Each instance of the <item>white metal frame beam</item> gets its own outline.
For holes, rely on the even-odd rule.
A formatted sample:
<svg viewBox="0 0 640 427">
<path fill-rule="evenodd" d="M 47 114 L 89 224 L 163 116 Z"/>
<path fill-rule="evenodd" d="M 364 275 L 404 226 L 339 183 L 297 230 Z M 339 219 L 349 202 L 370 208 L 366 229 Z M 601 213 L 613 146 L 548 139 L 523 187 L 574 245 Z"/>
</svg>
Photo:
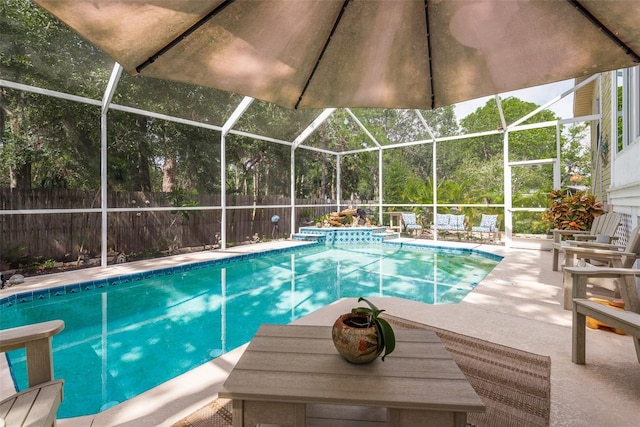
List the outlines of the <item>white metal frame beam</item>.
<svg viewBox="0 0 640 427">
<path fill-rule="evenodd" d="M 226 135 L 231 134 L 284 145 L 291 146 L 291 232 L 295 232 L 295 153 L 298 148 L 336 156 L 337 172 L 337 202 L 339 210 L 342 202 L 341 179 L 341 156 L 378 150 L 379 200 L 380 221 L 384 207 L 383 192 L 383 150 L 396 149 L 416 145 L 433 143 L 433 207 L 437 208 L 437 181 L 436 171 L 438 143 L 498 134 L 503 134 L 504 164 L 504 183 L 505 201 L 503 206 L 505 213 L 506 246 L 510 246 L 512 235 L 512 212 L 527 209 L 513 208 L 511 191 L 512 167 L 528 164 L 554 163 L 554 187 L 560 186 L 560 126 L 564 124 L 600 120 L 600 114 L 576 118 L 523 125 L 526 120 L 598 78 L 599 74 L 594 75 L 512 123 L 506 124 L 500 96 L 495 96 L 502 126 L 500 129 L 448 137 L 436 137 L 419 110 L 413 110 L 417 115 L 430 136 L 431 140 L 410 141 L 382 146 L 348 107 L 347 112 L 373 143 L 375 147 L 364 147 L 360 149 L 340 152 L 304 145 L 304 143 L 323 122 L 332 115 L 336 108 L 325 109 L 292 142 L 232 129 L 254 100 L 246 96 L 223 125 L 219 126 L 111 103 L 123 68 L 116 62 L 101 101 L 47 89 L 40 88 L 0 79 L 0 87 L 4 87 L 101 107 L 101 193 L 102 203 L 99 209 L 6 210 L 0 214 L 27 214 L 101 212 L 102 218 L 101 266 L 106 266 L 107 228 L 107 213 L 133 210 L 158 211 L 176 208 L 111 208 L 107 206 L 106 190 L 107 186 L 107 114 L 110 109 L 141 115 L 203 128 L 221 132 L 221 171 L 222 205 L 218 207 L 213 206 L 186 208 L 181 210 L 201 209 L 211 210 L 222 209 L 222 248 L 226 248 L 226 160 L 225 155 Z M 511 131 L 556 126 L 556 148 L 558 153 L 556 159 L 541 159 L 522 162 L 508 162 L 509 135 Z M 387 206 L 405 206 L 389 204 Z"/>
<path fill-rule="evenodd" d="M 365 126 L 362 123 L 359 119 L 349 108 L 344 108 L 347 112 L 353 119 L 356 123 L 367 136 L 375 145 L 378 149 L 382 146 L 381 145 Z"/>
<path fill-rule="evenodd" d="M 226 235 L 227 224 L 226 169 L 226 136 L 232 128 L 252 103 L 254 99 L 250 97 L 244 97 L 243 99 L 227 120 L 223 126 L 220 138 L 220 172 L 221 204 L 221 221 L 220 242 L 222 250 L 225 250 L 227 245 L 227 233 Z"/>
<path fill-rule="evenodd" d="M 107 264 L 108 223 L 108 213 L 107 172 L 107 149 L 108 145 L 107 124 L 107 116 L 110 104 L 112 100 L 123 70 L 122 66 L 118 63 L 115 63 L 103 96 L 101 106 L 101 204 L 101 266 L 106 268 Z"/>
<path fill-rule="evenodd" d="M 321 124 L 337 109 L 333 108 L 324 109 L 322 113 L 312 121 L 313 122 L 298 135 L 293 142 L 293 148 L 295 149 L 299 147 Z"/>
</svg>

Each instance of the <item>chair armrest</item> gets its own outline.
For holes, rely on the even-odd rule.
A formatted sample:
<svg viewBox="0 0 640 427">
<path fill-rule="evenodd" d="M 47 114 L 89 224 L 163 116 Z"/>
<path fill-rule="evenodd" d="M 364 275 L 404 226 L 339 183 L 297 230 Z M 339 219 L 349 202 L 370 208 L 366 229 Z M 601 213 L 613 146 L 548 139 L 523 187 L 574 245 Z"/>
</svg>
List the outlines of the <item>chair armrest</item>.
<svg viewBox="0 0 640 427">
<path fill-rule="evenodd" d="M 575 276 L 600 277 L 607 278 L 611 278 L 634 275 L 635 276 L 640 275 L 640 269 L 620 268 L 598 267 L 567 267 L 563 270 Z"/>
<path fill-rule="evenodd" d="M 590 248 L 579 247 L 573 246 L 568 246 L 564 248 L 565 256 L 571 256 L 575 255 L 580 258 L 595 259 L 618 259 L 622 257 L 638 257 L 638 254 L 631 252 L 627 252 L 614 250 L 610 250 Z"/>
<path fill-rule="evenodd" d="M 570 247 L 575 247 L 596 249 L 611 250 L 624 250 L 624 247 L 618 245 L 607 243 L 600 243 L 592 241 L 568 240 L 565 243 Z"/>
<path fill-rule="evenodd" d="M 573 288 L 571 294 L 573 299 L 580 298 L 586 298 L 588 278 L 616 278 L 621 280 L 618 286 L 625 304 L 625 309 L 636 313 L 640 313 L 640 300 L 633 276 L 640 276 L 640 269 L 624 268 L 594 267 L 567 267 L 563 270 L 571 275 Z"/>
<path fill-rule="evenodd" d="M 574 240 L 583 241 L 595 241 L 597 237 L 596 235 L 586 234 L 581 234 L 574 236 Z M 619 236 L 609 236 L 609 242 L 614 241 L 619 239 Z"/>
<path fill-rule="evenodd" d="M 554 234 L 565 235 L 584 234 L 589 234 L 589 231 L 583 230 L 575 230 L 557 229 L 553 229 L 552 232 Z"/>
<path fill-rule="evenodd" d="M 574 240 L 585 241 L 595 241 L 597 236 L 596 235 L 586 234 L 580 234 L 574 236 Z"/>
<path fill-rule="evenodd" d="M 599 267 L 565 267 L 564 271 L 573 277 L 573 281 L 572 298 L 586 298 L 587 278 L 618 278 L 626 276 L 635 276 L 640 275 L 640 269 L 621 268 Z"/>
<path fill-rule="evenodd" d="M 556 243 L 560 243 L 562 236 L 572 236 L 580 234 L 589 234 L 591 233 L 589 231 L 579 230 L 577 230 L 553 229 L 552 231 L 553 235 L 553 242 Z"/>
<path fill-rule="evenodd" d="M 31 342 L 49 338 L 58 333 L 64 329 L 64 321 L 60 320 L 51 321 L 28 325 L 4 330 L 0 330 L 0 352 L 4 352 L 25 347 Z"/>
<path fill-rule="evenodd" d="M 4 352 L 24 347 L 26 351 L 26 358 L 28 382 L 29 387 L 33 387 L 46 382 L 53 381 L 52 336 L 58 333 L 64 329 L 64 322 L 61 320 L 50 321 L 3 330 L 0 330 L 0 351 Z"/>
</svg>

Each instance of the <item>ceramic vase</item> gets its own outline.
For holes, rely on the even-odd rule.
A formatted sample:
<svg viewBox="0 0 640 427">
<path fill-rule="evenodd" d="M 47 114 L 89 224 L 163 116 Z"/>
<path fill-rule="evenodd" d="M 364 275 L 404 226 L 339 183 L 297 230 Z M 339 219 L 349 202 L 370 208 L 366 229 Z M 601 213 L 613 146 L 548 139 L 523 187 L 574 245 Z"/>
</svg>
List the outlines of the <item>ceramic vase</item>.
<svg viewBox="0 0 640 427">
<path fill-rule="evenodd" d="M 332 328 L 332 336 L 334 344 L 337 350 L 347 361 L 357 364 L 363 364 L 372 362 L 381 354 L 382 350 L 378 346 L 378 335 L 377 328 L 373 325 L 369 324 L 369 315 L 358 313 L 348 313 L 339 317 L 335 322 Z"/>
</svg>

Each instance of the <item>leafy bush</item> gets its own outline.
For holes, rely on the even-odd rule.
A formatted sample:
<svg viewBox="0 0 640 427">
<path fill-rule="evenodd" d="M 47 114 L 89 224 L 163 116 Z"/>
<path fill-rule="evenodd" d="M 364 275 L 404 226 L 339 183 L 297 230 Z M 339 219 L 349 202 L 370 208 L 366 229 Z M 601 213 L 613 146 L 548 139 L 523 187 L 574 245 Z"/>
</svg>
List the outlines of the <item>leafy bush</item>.
<svg viewBox="0 0 640 427">
<path fill-rule="evenodd" d="M 543 218 L 552 229 L 577 230 L 587 230 L 590 228 L 594 218 L 604 213 L 601 202 L 596 201 L 595 196 L 583 191 L 577 191 L 573 195 L 561 190 L 555 190 L 548 194 L 551 202 L 551 208 L 543 213 Z"/>
</svg>

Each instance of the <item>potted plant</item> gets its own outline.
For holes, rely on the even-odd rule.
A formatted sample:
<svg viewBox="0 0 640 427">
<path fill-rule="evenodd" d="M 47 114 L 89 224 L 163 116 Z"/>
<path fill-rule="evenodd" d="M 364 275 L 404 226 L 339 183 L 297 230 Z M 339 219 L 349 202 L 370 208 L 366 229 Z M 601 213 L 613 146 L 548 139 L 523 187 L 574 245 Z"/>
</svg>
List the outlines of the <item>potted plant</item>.
<svg viewBox="0 0 640 427">
<path fill-rule="evenodd" d="M 384 310 L 379 309 L 367 299 L 360 297 L 357 302 L 365 301 L 369 307 L 354 307 L 350 313 L 342 314 L 334 324 L 332 330 L 332 336 L 334 344 L 339 353 L 349 362 L 359 364 L 369 363 L 374 360 L 384 351 L 383 359 L 395 350 L 395 334 L 390 324 L 379 316 Z"/>
</svg>

